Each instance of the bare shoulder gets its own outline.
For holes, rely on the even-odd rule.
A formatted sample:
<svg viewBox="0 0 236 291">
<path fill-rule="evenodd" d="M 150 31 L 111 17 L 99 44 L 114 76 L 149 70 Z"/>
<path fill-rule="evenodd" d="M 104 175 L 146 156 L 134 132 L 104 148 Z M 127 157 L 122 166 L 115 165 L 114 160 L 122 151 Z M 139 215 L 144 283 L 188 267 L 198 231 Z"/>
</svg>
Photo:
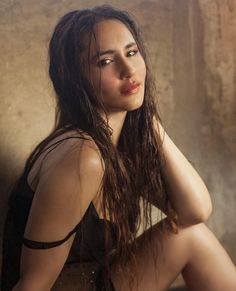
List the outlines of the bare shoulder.
<svg viewBox="0 0 236 291">
<path fill-rule="evenodd" d="M 91 178 L 96 178 L 97 175 L 101 176 L 103 173 L 103 163 L 101 155 L 99 150 L 95 142 L 88 135 L 86 139 L 77 138 L 79 139 L 70 139 L 66 140 L 50 153 L 44 160 L 40 171 L 40 175 L 38 189 L 43 185 L 50 185 L 61 189 L 65 186 L 78 188 L 78 195 L 82 195 L 84 191 L 80 188 Z"/>
<path fill-rule="evenodd" d="M 96 144 L 93 140 L 88 134 L 78 135 L 78 132 L 74 131 L 70 131 L 59 136 L 55 138 L 45 147 L 33 166 L 29 173 L 28 178 L 28 182 L 32 189 L 37 188 L 39 181 L 44 179 L 49 176 L 57 170 L 62 170 L 68 167 L 76 167 L 83 168 L 84 166 L 93 168 L 97 168 L 97 170 L 100 170 L 102 163 L 102 159 L 98 148 Z"/>
<path fill-rule="evenodd" d="M 86 139 L 69 139 L 65 141 L 44 158 L 40 171 L 39 180 L 36 189 L 26 229 L 25 236 L 35 240 L 48 241 L 57 240 L 61 239 L 80 221 L 89 205 L 97 194 L 101 185 L 103 174 L 103 162 L 98 148 L 95 142 L 90 138 Z"/>
</svg>

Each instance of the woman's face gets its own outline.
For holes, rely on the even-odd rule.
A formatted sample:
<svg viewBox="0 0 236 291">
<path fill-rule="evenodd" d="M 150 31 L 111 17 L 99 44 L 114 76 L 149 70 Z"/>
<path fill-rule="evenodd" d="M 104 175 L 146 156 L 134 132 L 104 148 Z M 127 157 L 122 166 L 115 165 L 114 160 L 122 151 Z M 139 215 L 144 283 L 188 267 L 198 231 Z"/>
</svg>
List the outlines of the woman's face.
<svg viewBox="0 0 236 291">
<path fill-rule="evenodd" d="M 102 99 L 109 114 L 110 113 L 120 111 L 129 111 L 137 109 L 142 105 L 144 96 L 146 69 L 145 63 L 138 49 L 138 47 L 131 33 L 123 23 L 117 20 L 105 20 L 96 24 L 95 29 L 94 28 L 96 41 L 93 39 L 91 44 L 90 59 L 90 72 L 89 77 L 96 92 Z"/>
</svg>

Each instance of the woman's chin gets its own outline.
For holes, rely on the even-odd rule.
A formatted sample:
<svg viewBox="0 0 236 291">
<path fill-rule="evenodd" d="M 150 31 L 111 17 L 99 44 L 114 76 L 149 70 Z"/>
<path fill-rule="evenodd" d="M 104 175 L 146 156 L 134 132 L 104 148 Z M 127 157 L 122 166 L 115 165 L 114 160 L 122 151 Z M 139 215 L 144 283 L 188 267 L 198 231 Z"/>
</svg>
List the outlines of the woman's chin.
<svg viewBox="0 0 236 291">
<path fill-rule="evenodd" d="M 134 100 L 127 102 L 127 101 L 122 104 L 118 104 L 111 106 L 110 106 L 107 108 L 108 112 L 112 113 L 117 112 L 128 112 L 133 111 L 140 108 L 142 106 L 143 102 L 143 98 L 136 98 L 138 99 Z"/>
<path fill-rule="evenodd" d="M 141 100 L 136 100 L 136 102 L 134 102 L 131 104 L 127 105 L 127 111 L 132 111 L 140 108 L 143 104 L 143 99 Z"/>
</svg>

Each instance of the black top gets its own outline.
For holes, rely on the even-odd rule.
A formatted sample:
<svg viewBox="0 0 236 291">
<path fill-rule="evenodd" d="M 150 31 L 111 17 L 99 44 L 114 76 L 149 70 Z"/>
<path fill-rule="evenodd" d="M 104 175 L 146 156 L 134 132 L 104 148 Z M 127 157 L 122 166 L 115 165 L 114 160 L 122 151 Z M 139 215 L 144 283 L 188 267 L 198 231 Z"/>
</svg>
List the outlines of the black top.
<svg viewBox="0 0 236 291">
<path fill-rule="evenodd" d="M 71 237 L 72 234 L 76 233 L 74 240 L 65 264 L 76 262 L 91 262 L 95 261 L 102 265 L 103 265 L 105 256 L 112 256 L 115 252 L 117 240 L 117 232 L 116 225 L 99 218 L 93 203 L 91 202 L 83 217 L 79 223 L 70 231 L 66 237 L 58 241 L 48 242 L 42 242 L 34 241 L 24 238 L 24 233 L 29 213 L 34 195 L 34 191 L 30 187 L 27 182 L 27 176 L 23 175 L 16 190 L 11 193 L 8 211 L 4 229 L 3 242 L 2 286 L 2 291 L 10 290 L 15 285 L 19 278 L 20 263 L 21 249 L 23 244 L 27 247 L 37 249 L 46 249 L 59 246 Z M 108 250 L 105 249 L 104 240 L 104 230 L 108 230 L 109 238 Z"/>
<path fill-rule="evenodd" d="M 76 233 L 68 258 L 66 263 L 73 262 L 87 262 L 104 260 L 105 253 L 104 244 L 104 228 L 107 227 L 111 236 L 110 237 L 110 251 L 112 251 L 115 246 L 116 238 L 116 229 L 115 225 L 103 219 L 100 219 L 93 202 L 91 202 L 82 219 L 66 236 L 66 237 L 58 241 L 48 242 L 40 242 L 27 239 L 23 237 L 21 242 L 27 247 L 35 249 L 45 249 L 52 248 L 58 246 L 62 244 L 66 241 L 75 233 Z M 32 195 L 32 199 L 34 194 L 34 193 L 27 183 L 28 193 Z"/>
</svg>

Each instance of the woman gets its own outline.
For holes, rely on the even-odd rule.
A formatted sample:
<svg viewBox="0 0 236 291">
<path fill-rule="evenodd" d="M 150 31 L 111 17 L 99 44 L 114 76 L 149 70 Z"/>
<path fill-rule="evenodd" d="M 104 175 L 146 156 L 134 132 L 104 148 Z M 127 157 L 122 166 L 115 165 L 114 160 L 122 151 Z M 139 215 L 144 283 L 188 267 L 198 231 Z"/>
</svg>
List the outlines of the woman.
<svg viewBox="0 0 236 291">
<path fill-rule="evenodd" d="M 236 290 L 236 274 L 234 265 L 220 244 L 204 223 L 210 215 L 212 205 L 209 194 L 204 183 L 195 170 L 164 131 L 155 103 L 155 90 L 148 67 L 144 46 L 138 29 L 128 14 L 108 6 L 101 6 L 90 9 L 68 12 L 58 23 L 52 36 L 49 47 L 50 63 L 49 71 L 56 93 L 58 111 L 55 128 L 49 136 L 39 144 L 27 161 L 24 171 L 11 196 L 8 216 L 5 229 L 3 276 L 3 290 L 26 291 L 45 291 L 51 289 L 65 264 L 73 261 L 86 262 L 96 262 L 98 267 L 88 275 L 89 279 L 83 290 L 166 290 L 181 271 L 190 290 Z M 168 217 L 155 224 L 151 222 L 151 204 L 156 206 Z M 137 233 L 142 220 L 145 232 L 137 238 Z"/>
</svg>

